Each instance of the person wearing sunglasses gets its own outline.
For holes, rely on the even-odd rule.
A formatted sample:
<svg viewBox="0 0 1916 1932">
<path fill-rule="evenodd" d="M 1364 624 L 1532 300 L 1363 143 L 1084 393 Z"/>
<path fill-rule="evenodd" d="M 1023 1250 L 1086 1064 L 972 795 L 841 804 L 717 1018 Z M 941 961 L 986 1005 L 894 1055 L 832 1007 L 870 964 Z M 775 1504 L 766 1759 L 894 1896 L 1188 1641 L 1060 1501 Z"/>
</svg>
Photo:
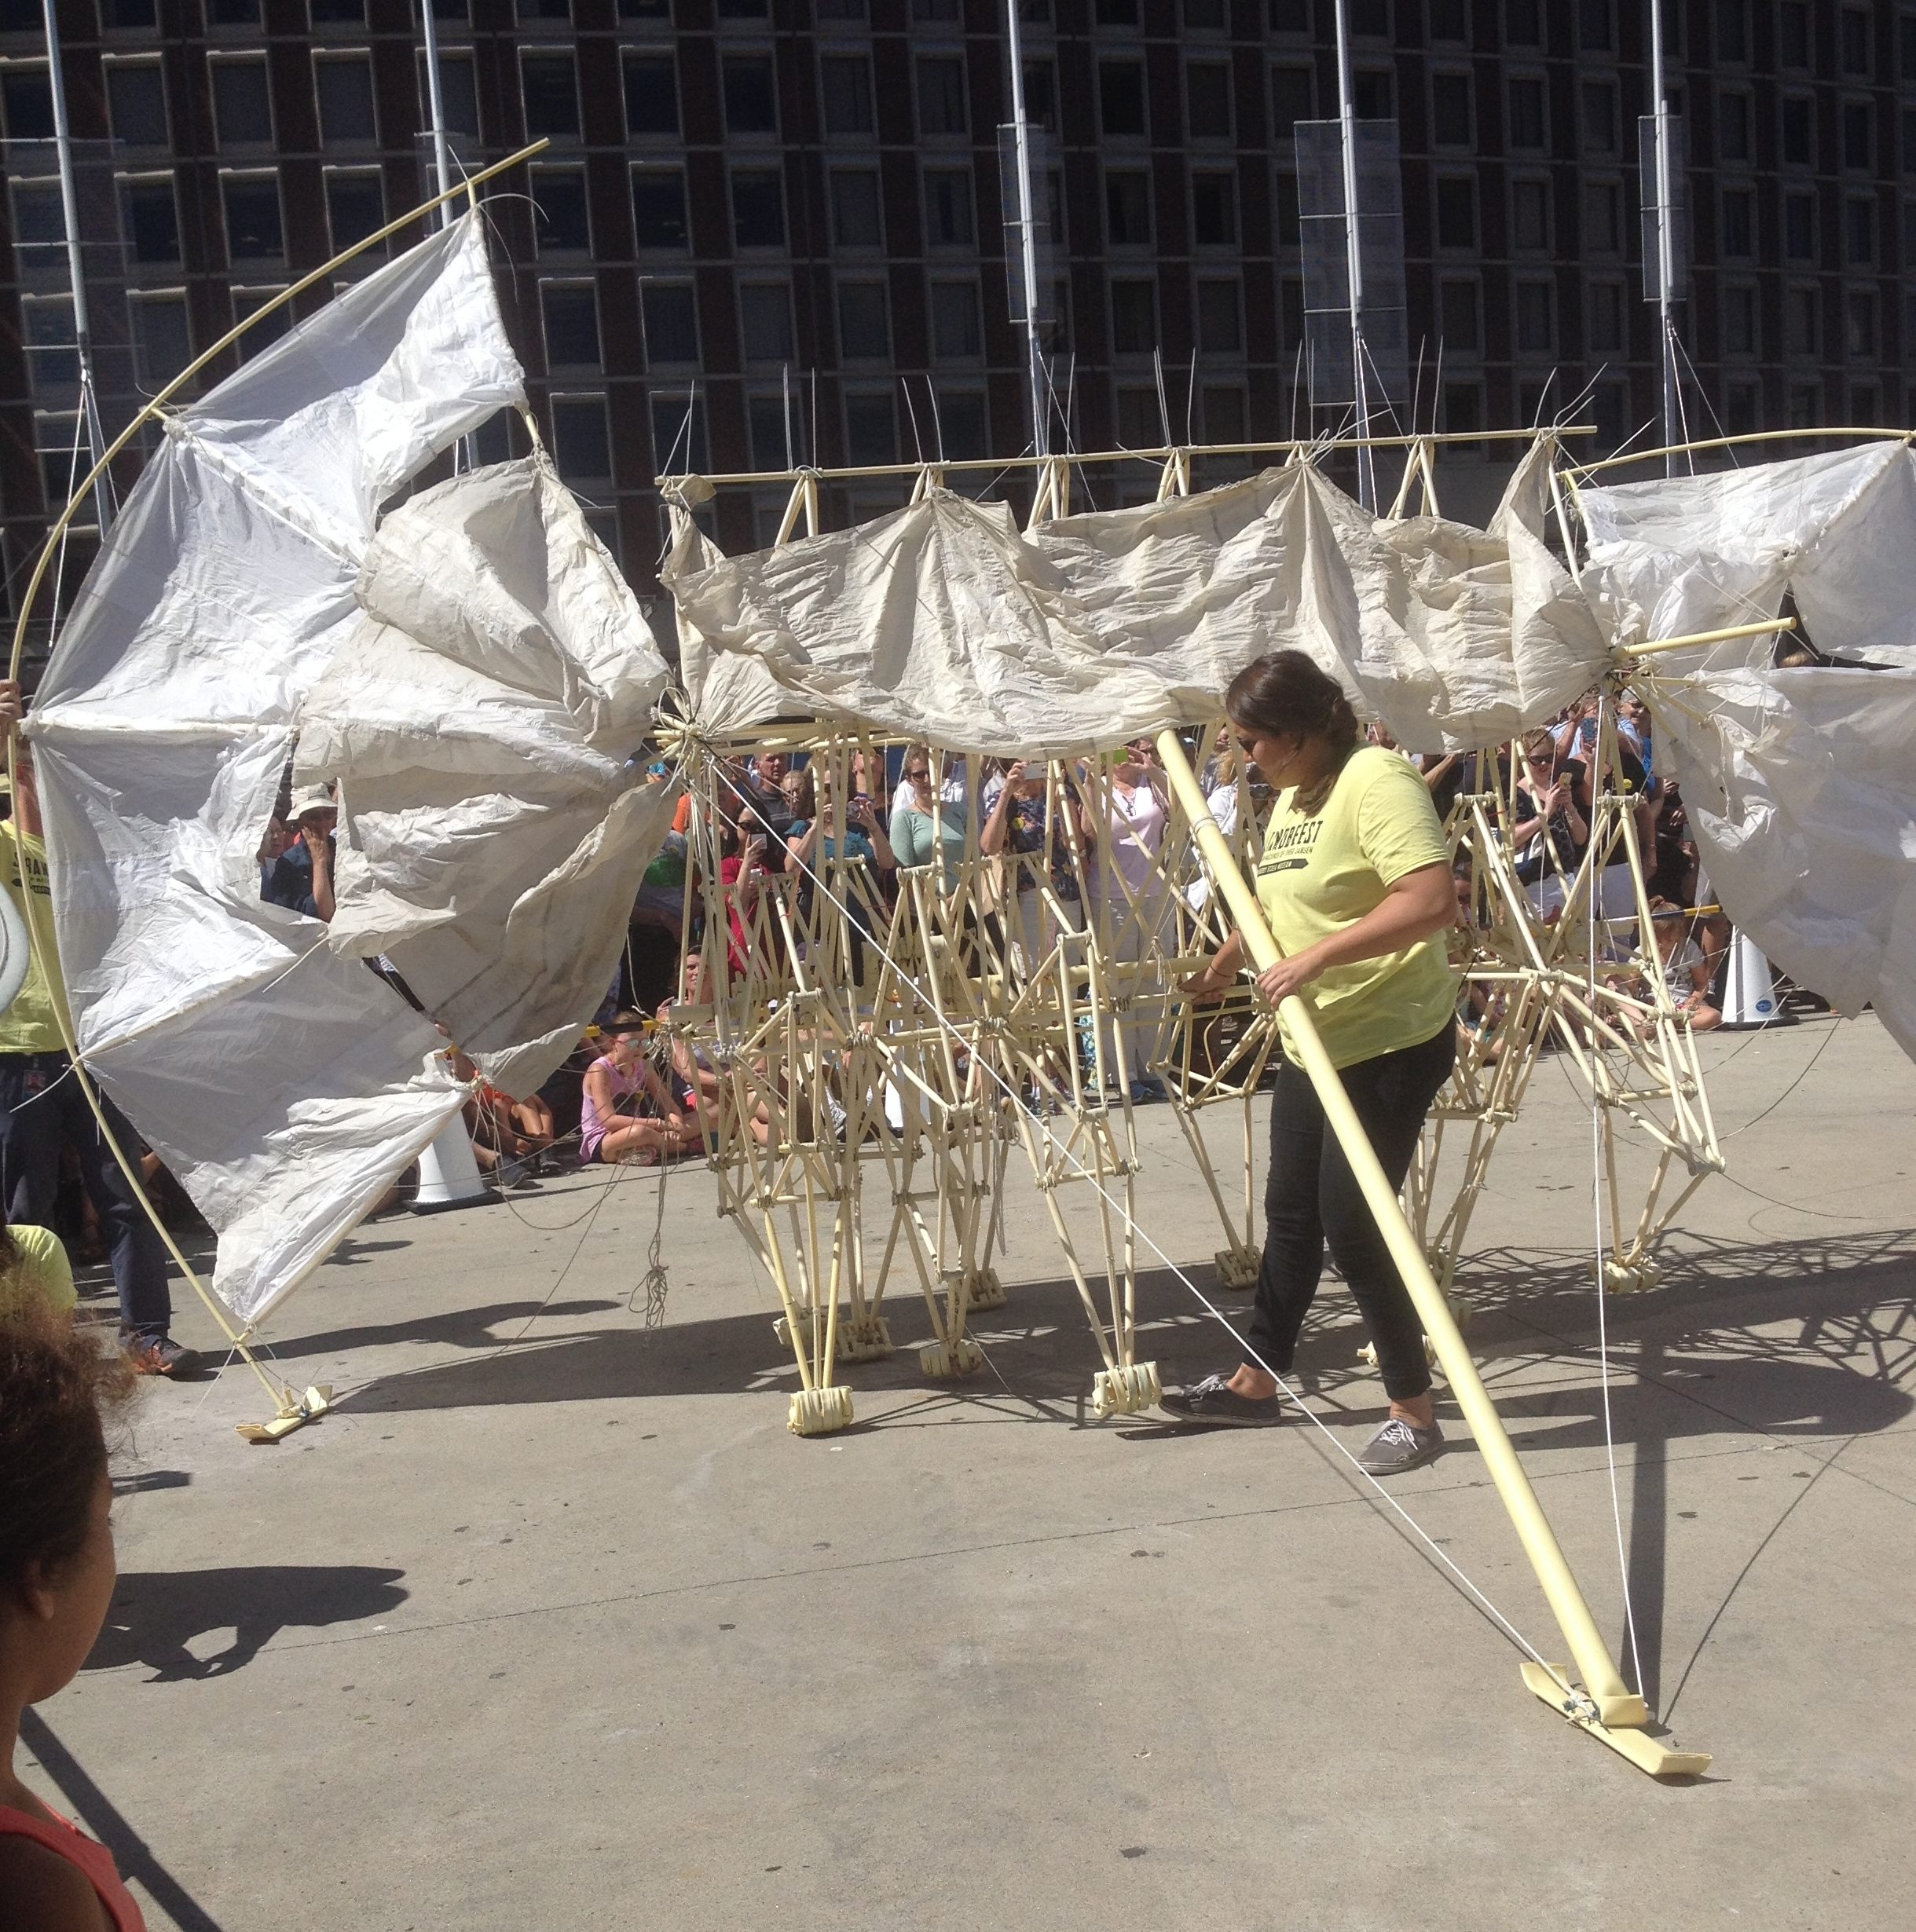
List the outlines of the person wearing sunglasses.
<svg viewBox="0 0 1916 1932">
<path fill-rule="evenodd" d="M 1401 1187 L 1430 1106 L 1453 1069 L 1456 984 L 1444 939 L 1457 913 L 1447 843 L 1421 774 L 1395 751 L 1361 745 L 1357 718 L 1341 687 L 1302 653 L 1281 650 L 1255 660 L 1233 680 L 1225 705 L 1242 754 L 1277 792 L 1256 870 L 1257 896 L 1283 957 L 1258 977 L 1258 992 L 1273 1003 L 1306 992 L 1326 1049 L 1393 1187 Z M 1394 1474 L 1431 1461 L 1442 1451 L 1420 1319 L 1280 1017 L 1284 1048 L 1273 1096 L 1266 1238 L 1247 1338 L 1252 1359 L 1164 1397 L 1163 1410 L 1183 1422 L 1242 1426 L 1273 1424 L 1284 1415 L 1277 1378 L 1292 1370 L 1299 1333 L 1317 1289 L 1327 1244 L 1365 1321 L 1389 1400 L 1390 1413 L 1357 1457 L 1373 1476 Z M 1183 990 L 1193 999 L 1215 998 L 1236 981 L 1245 957 L 1242 935 L 1235 933 Z"/>
<path fill-rule="evenodd" d="M 966 845 L 966 801 L 962 781 L 947 772 L 943 759 L 924 744 L 911 745 L 903 760 L 899 785 L 892 802 L 888 841 L 900 869 L 940 863 L 943 888 L 948 892 L 956 888 Z"/>
</svg>

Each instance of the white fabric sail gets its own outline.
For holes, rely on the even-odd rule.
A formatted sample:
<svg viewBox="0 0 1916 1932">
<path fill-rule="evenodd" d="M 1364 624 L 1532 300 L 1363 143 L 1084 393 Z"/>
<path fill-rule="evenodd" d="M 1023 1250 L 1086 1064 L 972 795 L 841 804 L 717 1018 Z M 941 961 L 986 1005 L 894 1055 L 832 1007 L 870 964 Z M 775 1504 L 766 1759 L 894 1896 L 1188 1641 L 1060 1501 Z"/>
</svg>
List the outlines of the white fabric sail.
<svg viewBox="0 0 1916 1932">
<path fill-rule="evenodd" d="M 365 634 L 337 654 L 302 706 L 298 778 L 338 780 L 342 810 L 333 949 L 346 954 L 385 954 L 417 997 L 498 1086 L 512 1094 L 532 1092 L 566 1056 L 616 974 L 632 902 L 678 797 L 676 785 L 646 785 L 632 760 L 669 671 L 631 591 L 547 461 L 537 456 L 458 477 L 417 496 L 387 517 L 369 548 L 360 584 Z"/>
<path fill-rule="evenodd" d="M 1236 671 L 1273 648 L 1302 649 L 1339 679 L 1362 712 L 1420 749 L 1489 745 L 1551 712 L 1592 682 L 1608 656 L 1600 633 L 1562 569 L 1515 508 L 1493 534 L 1437 518 L 1374 518 L 1309 465 L 1295 464 L 1227 487 L 1130 509 L 1067 518 L 1022 534 L 1007 510 L 933 489 L 910 507 L 860 525 L 734 559 L 717 558 L 702 540 L 683 541 L 662 574 L 678 602 L 683 635 L 695 639 L 694 710 L 709 728 L 749 723 L 753 706 L 841 714 L 960 750 L 1047 757 L 1081 755 L 1165 726 L 1206 721 Z M 727 660 L 754 660 L 764 673 L 727 688 L 727 706 L 700 702 Z M 1540 450 L 1521 475 L 1531 496 L 1548 453 Z"/>
<path fill-rule="evenodd" d="M 303 1279 L 461 1104 L 463 1095 L 436 1056 L 441 1039 L 361 962 L 336 954 L 320 923 L 261 902 L 258 848 L 299 729 L 301 702 L 339 647 L 363 633 L 355 589 L 380 508 L 434 456 L 521 395 L 521 373 L 504 334 L 476 212 L 354 285 L 192 407 L 178 411 L 82 588 L 40 686 L 30 723 L 46 815 L 57 935 L 79 1041 L 89 1065 L 188 1190 L 220 1238 L 214 1288 L 242 1322 L 252 1323 Z"/>
</svg>

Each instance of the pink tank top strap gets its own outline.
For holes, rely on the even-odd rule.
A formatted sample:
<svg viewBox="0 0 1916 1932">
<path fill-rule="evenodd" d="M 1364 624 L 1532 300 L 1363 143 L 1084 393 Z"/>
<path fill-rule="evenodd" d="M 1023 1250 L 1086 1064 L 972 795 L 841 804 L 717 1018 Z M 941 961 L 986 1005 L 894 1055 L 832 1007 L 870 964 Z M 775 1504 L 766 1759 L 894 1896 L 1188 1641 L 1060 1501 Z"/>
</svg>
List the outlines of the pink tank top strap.
<svg viewBox="0 0 1916 1932">
<path fill-rule="evenodd" d="M 54 1823 L 13 1807 L 0 1806 L 0 1835 L 20 1836 L 37 1842 L 78 1868 L 88 1879 L 119 1932 L 147 1932 L 141 1911 L 121 1879 L 110 1851 L 65 1820 Z"/>
</svg>

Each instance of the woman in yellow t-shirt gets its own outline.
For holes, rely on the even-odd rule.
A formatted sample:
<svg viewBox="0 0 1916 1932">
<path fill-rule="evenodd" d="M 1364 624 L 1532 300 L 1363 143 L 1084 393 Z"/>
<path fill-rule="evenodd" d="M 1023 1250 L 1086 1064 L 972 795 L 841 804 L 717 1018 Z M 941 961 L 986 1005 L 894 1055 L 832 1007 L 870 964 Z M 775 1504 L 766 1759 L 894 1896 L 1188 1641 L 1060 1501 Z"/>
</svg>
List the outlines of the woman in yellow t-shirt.
<svg viewBox="0 0 1916 1932">
<path fill-rule="evenodd" d="M 70 1316 L 78 1301 L 70 1264 L 62 1243 L 52 1231 L 44 1228 L 0 1224 L 0 1323 L 23 1320 L 43 1320 L 48 1316 Z"/>
<path fill-rule="evenodd" d="M 1340 687 L 1302 653 L 1283 650 L 1255 660 L 1233 681 L 1225 705 L 1242 751 L 1277 793 L 1257 868 L 1257 895 L 1284 958 L 1258 978 L 1258 991 L 1274 1003 L 1307 987 L 1324 1044 L 1387 1176 L 1401 1188 L 1429 1107 L 1453 1067 L 1456 984 L 1443 939 L 1456 914 L 1447 846 L 1427 787 L 1416 767 L 1394 750 L 1361 745 L 1357 719 Z M 1326 1242 L 1365 1319 L 1390 1400 L 1390 1414 L 1358 1458 L 1373 1475 L 1398 1473 L 1442 1453 L 1420 1319 L 1287 1033 L 1273 1101 L 1266 1232 L 1248 1339 L 1255 1360 L 1164 1397 L 1164 1410 L 1186 1422 L 1257 1426 L 1282 1418 L 1277 1374 L 1287 1374 L 1321 1275 Z M 1237 979 L 1245 950 L 1236 934 L 1184 988 L 1192 998 L 1216 997 Z"/>
</svg>

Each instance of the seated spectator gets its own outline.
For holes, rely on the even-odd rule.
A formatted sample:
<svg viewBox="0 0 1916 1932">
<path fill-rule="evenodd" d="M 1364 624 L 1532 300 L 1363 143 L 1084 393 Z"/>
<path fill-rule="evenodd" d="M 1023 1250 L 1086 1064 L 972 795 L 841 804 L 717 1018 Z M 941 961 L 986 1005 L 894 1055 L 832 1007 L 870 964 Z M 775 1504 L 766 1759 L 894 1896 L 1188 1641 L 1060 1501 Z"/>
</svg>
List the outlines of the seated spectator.
<svg viewBox="0 0 1916 1932">
<path fill-rule="evenodd" d="M 548 1104 L 536 1093 L 523 1100 L 516 1099 L 482 1078 L 464 1113 L 479 1165 L 489 1169 L 507 1162 L 519 1162 L 522 1173 L 537 1173 L 543 1170 L 555 1139 L 553 1114 Z"/>
<path fill-rule="evenodd" d="M 124 1403 L 132 1378 L 126 1363 L 103 1354 L 89 1333 L 46 1320 L 0 1326 L 0 1906 L 9 1928 L 86 1928 L 139 1932 L 145 1923 L 108 1850 L 44 1803 L 15 1772 L 14 1762 L 22 1707 L 49 1698 L 73 1679 L 96 1641 L 113 1594 L 116 1570 L 111 1512 L 114 1496 L 101 1412 Z"/>
<path fill-rule="evenodd" d="M 295 793 L 291 803 L 291 822 L 295 835 L 291 843 L 262 872 L 261 899 L 329 923 L 334 914 L 335 834 L 338 814 L 332 786 L 314 786 Z"/>
<path fill-rule="evenodd" d="M 628 1162 L 647 1166 L 701 1151 L 702 1143 L 698 1120 L 678 1106 L 646 1057 L 643 1019 L 635 1012 L 617 1014 L 606 1031 L 604 1049 L 584 1074 L 579 1159 L 582 1164 Z"/>
<path fill-rule="evenodd" d="M 43 1316 L 69 1320 L 78 1301 L 70 1264 L 64 1245 L 51 1231 L 44 1228 L 0 1224 L 0 1324 Z"/>
<path fill-rule="evenodd" d="M 1695 1032 L 1710 1030 L 1722 1024 L 1722 1012 L 1710 1002 L 1711 964 L 1695 935 L 1695 915 L 1660 898 L 1650 902 L 1658 969 L 1680 1017 Z M 1652 1024 L 1647 1014 L 1639 1015 L 1635 1022 L 1639 1033 L 1648 1033 Z"/>
</svg>

